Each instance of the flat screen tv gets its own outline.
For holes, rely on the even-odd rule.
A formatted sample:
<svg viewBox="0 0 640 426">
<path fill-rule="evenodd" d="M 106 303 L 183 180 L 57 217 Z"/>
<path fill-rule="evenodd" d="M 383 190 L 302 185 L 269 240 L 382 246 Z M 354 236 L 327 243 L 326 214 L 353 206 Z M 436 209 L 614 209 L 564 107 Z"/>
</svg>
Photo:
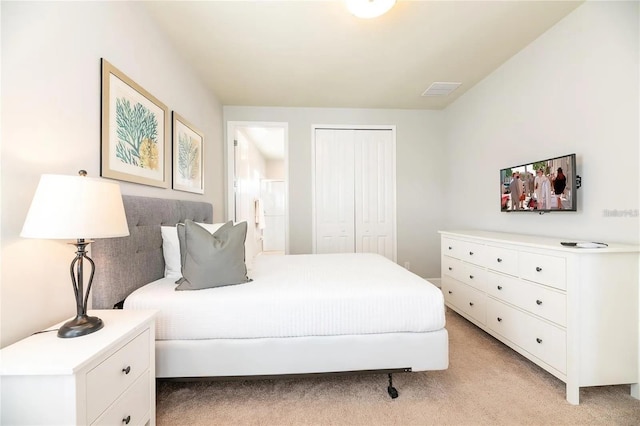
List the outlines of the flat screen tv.
<svg viewBox="0 0 640 426">
<path fill-rule="evenodd" d="M 522 212 L 577 211 L 577 205 L 576 190 L 579 186 L 579 178 L 576 174 L 576 154 L 570 154 L 502 169 L 500 173 L 500 192 L 501 212 Z"/>
</svg>

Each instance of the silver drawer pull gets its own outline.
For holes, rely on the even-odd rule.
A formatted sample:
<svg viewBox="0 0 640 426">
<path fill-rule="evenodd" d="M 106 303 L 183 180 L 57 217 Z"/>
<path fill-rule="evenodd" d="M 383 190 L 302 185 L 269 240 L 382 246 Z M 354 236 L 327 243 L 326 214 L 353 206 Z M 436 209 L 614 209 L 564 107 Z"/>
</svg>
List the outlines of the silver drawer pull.
<svg viewBox="0 0 640 426">
<path fill-rule="evenodd" d="M 540 300 L 536 300 L 536 304 L 539 305 L 543 304 L 542 303 L 542 301 Z"/>
<path fill-rule="evenodd" d="M 497 287 L 498 290 L 502 290 L 503 287 L 499 285 Z"/>
<path fill-rule="evenodd" d="M 539 272 L 543 271 L 542 270 L 542 268 L 540 267 L 536 267 L 536 271 Z"/>
<path fill-rule="evenodd" d="M 502 321 L 502 318 L 498 317 L 497 316 L 497 321 L 500 322 Z"/>
<path fill-rule="evenodd" d="M 502 262 L 502 259 L 501 258 L 497 258 L 497 262 L 500 263 Z"/>
<path fill-rule="evenodd" d="M 129 367 L 128 365 L 127 367 L 122 369 L 122 373 L 123 371 L 127 376 L 130 373 L 131 369 L 130 365 Z"/>
<path fill-rule="evenodd" d="M 541 344 L 542 343 L 542 339 L 538 338 L 536 338 L 537 343 Z"/>
<path fill-rule="evenodd" d="M 469 302 L 469 303 L 470 306 L 474 306 L 474 303 L 473 302 Z"/>
<path fill-rule="evenodd" d="M 131 420 L 131 416 L 129 414 L 127 417 L 122 419 L 122 423 L 127 424 L 129 424 Z"/>
</svg>

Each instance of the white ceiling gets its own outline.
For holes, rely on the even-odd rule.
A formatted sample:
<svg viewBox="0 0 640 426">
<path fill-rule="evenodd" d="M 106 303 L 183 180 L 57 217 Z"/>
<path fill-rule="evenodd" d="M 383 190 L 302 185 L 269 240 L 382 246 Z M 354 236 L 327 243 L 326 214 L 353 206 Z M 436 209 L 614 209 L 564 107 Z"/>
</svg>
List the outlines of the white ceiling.
<svg viewBox="0 0 640 426">
<path fill-rule="evenodd" d="M 256 146 L 266 160 L 284 160 L 285 142 L 284 129 L 279 127 L 272 127 L 240 126 L 235 129 L 241 133 Z"/>
<path fill-rule="evenodd" d="M 257 106 L 442 109 L 578 6 L 582 1 L 527 1 L 513 0 L 491 1 L 400 1 L 386 15 L 368 20 L 358 19 L 348 13 L 342 1 L 335 0 L 237 1 L 150 1 L 144 3 L 166 34 L 224 105 Z M 461 82 L 461 86 L 446 97 L 424 97 L 420 95 L 434 82 Z"/>
</svg>

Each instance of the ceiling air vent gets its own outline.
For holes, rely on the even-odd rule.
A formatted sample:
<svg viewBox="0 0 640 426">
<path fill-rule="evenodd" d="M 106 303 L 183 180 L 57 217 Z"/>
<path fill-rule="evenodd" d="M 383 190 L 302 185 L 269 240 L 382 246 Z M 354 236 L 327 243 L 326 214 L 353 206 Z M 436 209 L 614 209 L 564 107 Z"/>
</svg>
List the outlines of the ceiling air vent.
<svg viewBox="0 0 640 426">
<path fill-rule="evenodd" d="M 421 96 L 446 96 L 448 95 L 463 83 L 457 82 L 434 82 L 423 92 Z"/>
</svg>

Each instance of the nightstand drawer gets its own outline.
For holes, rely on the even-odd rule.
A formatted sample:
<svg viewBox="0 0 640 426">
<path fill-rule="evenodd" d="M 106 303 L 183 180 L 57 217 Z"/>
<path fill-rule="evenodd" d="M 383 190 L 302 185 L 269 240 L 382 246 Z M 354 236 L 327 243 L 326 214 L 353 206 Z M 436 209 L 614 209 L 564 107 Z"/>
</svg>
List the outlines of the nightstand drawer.
<svg viewBox="0 0 640 426">
<path fill-rule="evenodd" d="M 144 372 L 149 369 L 149 355 L 150 351 L 149 344 L 150 338 L 148 328 L 92 370 L 87 373 L 87 419 L 89 424 L 95 419 L 111 404 Z"/>
<path fill-rule="evenodd" d="M 123 393 L 111 407 L 95 422 L 91 425 L 127 425 L 131 426 L 138 425 L 144 425 L 148 418 L 148 413 L 150 405 L 150 388 L 149 371 L 147 370 L 128 390 Z"/>
</svg>

